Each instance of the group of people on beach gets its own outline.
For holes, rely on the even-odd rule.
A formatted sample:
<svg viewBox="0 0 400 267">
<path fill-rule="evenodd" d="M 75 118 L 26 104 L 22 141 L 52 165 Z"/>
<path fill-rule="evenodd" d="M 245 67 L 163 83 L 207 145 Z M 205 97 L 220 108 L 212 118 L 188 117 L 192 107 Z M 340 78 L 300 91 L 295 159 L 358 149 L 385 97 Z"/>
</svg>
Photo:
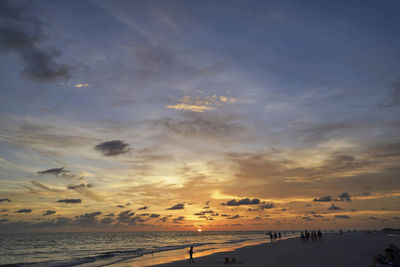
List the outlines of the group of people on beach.
<svg viewBox="0 0 400 267">
<path fill-rule="evenodd" d="M 279 233 L 275 232 L 273 234 L 270 230 L 270 232 L 265 234 L 268 236 L 269 235 L 271 243 L 272 242 L 276 242 L 279 237 L 279 239 L 280 241 L 282 236 L 281 233 L 282 232 L 277 232 Z"/>
<path fill-rule="evenodd" d="M 301 232 L 300 238 L 301 238 L 303 242 L 309 242 L 309 241 L 311 237 L 311 242 L 318 241 L 322 241 L 322 232 L 320 230 L 314 231 L 308 232 L 310 231 L 305 230 L 304 232 Z"/>
</svg>

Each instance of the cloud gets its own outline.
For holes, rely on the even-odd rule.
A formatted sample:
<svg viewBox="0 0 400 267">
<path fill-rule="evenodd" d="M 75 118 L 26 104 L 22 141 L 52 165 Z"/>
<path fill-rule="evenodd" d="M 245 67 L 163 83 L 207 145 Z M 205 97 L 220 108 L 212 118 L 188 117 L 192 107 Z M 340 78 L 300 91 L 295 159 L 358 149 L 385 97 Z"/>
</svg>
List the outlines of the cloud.
<svg viewBox="0 0 400 267">
<path fill-rule="evenodd" d="M 313 221 L 313 219 L 309 216 L 303 216 L 302 219 L 305 220 L 309 221 Z"/>
<path fill-rule="evenodd" d="M 15 4 L 15 1 L 0 1 L 0 18 L 2 21 L 0 28 L 0 53 L 16 52 L 24 64 L 22 74 L 31 80 L 38 81 L 50 81 L 59 78 L 70 78 L 69 66 L 55 62 L 55 58 L 59 56 L 59 52 L 53 49 L 49 48 L 45 50 L 38 47 L 46 38 L 40 21 L 27 15 L 29 4 Z"/>
<path fill-rule="evenodd" d="M 87 87 L 90 86 L 86 83 L 80 84 L 82 83 L 78 84 L 75 84 L 74 88 L 75 87 L 79 88 L 83 87 Z"/>
<path fill-rule="evenodd" d="M 149 208 L 147 206 L 143 206 L 143 207 L 137 209 L 140 210 L 147 210 Z"/>
<path fill-rule="evenodd" d="M 314 214 L 313 217 L 318 218 L 324 217 L 325 216 Z"/>
<path fill-rule="evenodd" d="M 135 212 L 131 212 L 131 210 L 126 210 L 128 211 L 123 211 L 118 214 L 117 221 L 121 223 L 129 223 L 132 217 L 134 216 Z"/>
<path fill-rule="evenodd" d="M 177 210 L 184 209 L 185 205 L 184 203 L 180 203 L 178 204 L 177 204 L 169 208 L 166 209 L 168 210 Z"/>
<path fill-rule="evenodd" d="M 228 219 L 237 219 L 241 217 L 240 215 L 236 215 L 232 216 L 227 218 Z"/>
<path fill-rule="evenodd" d="M 378 218 L 374 217 L 373 218 L 372 216 L 368 218 L 371 220 L 378 220 Z"/>
<path fill-rule="evenodd" d="M 345 192 L 341 194 L 334 200 L 337 201 L 346 201 L 351 202 L 351 196 L 346 192 Z"/>
<path fill-rule="evenodd" d="M 210 210 L 205 210 L 207 211 L 202 211 L 194 214 L 194 215 L 199 216 L 200 215 L 211 214 L 216 213 L 214 211 Z"/>
<path fill-rule="evenodd" d="M 317 197 L 312 200 L 315 202 L 329 202 L 334 200 L 335 201 L 346 201 L 351 202 L 351 196 L 346 192 L 343 193 L 337 196 L 338 197 L 334 199 L 333 197 L 328 195 L 328 196 Z"/>
<path fill-rule="evenodd" d="M 11 202 L 11 200 L 9 199 L 0 199 L 0 203 L 3 202 Z"/>
<path fill-rule="evenodd" d="M 160 214 L 152 214 L 148 217 L 155 218 L 161 217 L 160 216 Z"/>
<path fill-rule="evenodd" d="M 400 82 L 395 82 L 397 83 L 394 83 L 391 89 L 389 89 L 386 95 L 383 99 L 379 104 L 378 106 L 381 107 L 392 107 L 399 106 L 400 104 Z"/>
<path fill-rule="evenodd" d="M 341 210 L 341 208 L 336 206 L 333 204 L 327 209 L 330 210 Z"/>
<path fill-rule="evenodd" d="M 190 113 L 181 113 L 182 118 L 170 118 L 166 117 L 158 119 L 152 121 L 152 128 L 160 128 L 164 130 L 168 136 L 174 136 L 172 135 L 183 136 L 189 138 L 194 138 L 213 139 L 220 138 L 225 139 L 231 136 L 238 136 L 244 133 L 247 129 L 237 123 L 238 116 L 231 115 L 196 113 L 190 112 Z"/>
<path fill-rule="evenodd" d="M 107 141 L 99 144 L 95 146 L 95 150 L 99 151 L 105 156 L 116 156 L 122 154 L 128 153 L 130 151 L 129 144 L 128 144 L 121 140 L 114 140 L 110 141 Z"/>
<path fill-rule="evenodd" d="M 344 219 L 350 219 L 350 217 L 346 215 L 334 215 L 335 218 Z"/>
<path fill-rule="evenodd" d="M 33 185 L 46 191 L 58 193 L 63 191 L 55 189 L 54 189 L 47 186 L 41 183 L 35 181 L 31 181 L 31 182 Z"/>
<path fill-rule="evenodd" d="M 262 210 L 266 209 L 270 209 L 275 208 L 275 204 L 271 202 L 270 203 L 266 203 L 262 205 L 261 205 L 258 207 Z"/>
<path fill-rule="evenodd" d="M 96 212 L 88 213 L 87 213 L 75 217 L 74 224 L 83 225 L 94 225 L 98 223 L 97 216 L 101 215 L 103 213 L 99 211 Z"/>
<path fill-rule="evenodd" d="M 182 110 L 187 110 L 195 112 L 203 112 L 206 110 L 215 110 L 215 108 L 201 105 L 192 105 L 181 103 L 180 104 L 172 105 L 166 105 L 165 107 L 169 109 Z"/>
<path fill-rule="evenodd" d="M 32 209 L 21 209 L 15 212 L 16 213 L 31 213 L 32 211 Z"/>
<path fill-rule="evenodd" d="M 45 216 L 49 215 L 54 214 L 57 212 L 52 210 L 46 210 L 48 211 L 44 211 L 42 215 Z"/>
<path fill-rule="evenodd" d="M 173 105 L 166 105 L 165 107 L 169 109 L 182 110 L 186 110 L 196 112 L 202 112 L 216 109 L 215 106 L 219 106 L 223 104 L 232 103 L 237 102 L 237 99 L 226 96 L 220 96 L 214 95 L 212 96 L 184 96 L 177 101 L 180 103 Z"/>
<path fill-rule="evenodd" d="M 63 199 L 59 200 L 56 202 L 60 203 L 75 204 L 82 203 L 82 200 L 80 199 Z"/>
<path fill-rule="evenodd" d="M 329 202 L 333 200 L 331 196 L 323 196 L 321 197 L 317 197 L 312 200 L 315 202 Z"/>
<path fill-rule="evenodd" d="M 103 218 L 100 222 L 102 224 L 108 225 L 109 224 L 113 223 L 115 220 L 111 217 L 105 217 L 107 218 Z"/>
<path fill-rule="evenodd" d="M 400 220 L 400 217 L 392 217 L 392 219 L 399 220 Z"/>
<path fill-rule="evenodd" d="M 222 205 L 227 206 L 232 206 L 249 205 L 255 205 L 260 204 L 260 200 L 258 199 L 254 199 L 250 200 L 249 198 L 244 198 L 246 199 L 241 199 L 237 201 L 238 200 L 233 199 L 225 203 L 222 203 Z"/>
<path fill-rule="evenodd" d="M 173 219 L 173 223 L 179 224 L 180 223 L 185 220 L 185 216 L 180 216 L 178 217 Z"/>
<path fill-rule="evenodd" d="M 95 200 L 100 202 L 105 200 L 104 199 L 104 198 L 100 196 L 93 192 L 90 188 L 94 187 L 93 186 L 92 184 L 81 184 L 77 185 L 69 185 L 67 188 L 67 189 L 76 191 L 77 192 L 80 194 Z"/>
<path fill-rule="evenodd" d="M 46 174 L 50 174 L 53 175 L 58 176 L 65 173 L 70 172 L 64 168 L 66 167 L 62 167 L 60 168 L 54 168 L 41 171 L 37 171 L 37 174 L 42 175 Z"/>
</svg>

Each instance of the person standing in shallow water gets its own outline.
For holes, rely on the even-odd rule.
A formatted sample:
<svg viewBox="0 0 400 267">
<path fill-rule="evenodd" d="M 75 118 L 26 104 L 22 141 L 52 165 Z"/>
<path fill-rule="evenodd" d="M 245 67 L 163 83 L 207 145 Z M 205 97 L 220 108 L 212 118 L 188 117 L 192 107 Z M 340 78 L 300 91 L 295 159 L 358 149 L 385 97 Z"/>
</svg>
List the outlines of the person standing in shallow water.
<svg viewBox="0 0 400 267">
<path fill-rule="evenodd" d="M 189 251 L 189 255 L 190 257 L 189 262 L 194 263 L 193 256 L 193 252 L 194 254 L 193 250 L 193 246 L 192 245 Z"/>
</svg>

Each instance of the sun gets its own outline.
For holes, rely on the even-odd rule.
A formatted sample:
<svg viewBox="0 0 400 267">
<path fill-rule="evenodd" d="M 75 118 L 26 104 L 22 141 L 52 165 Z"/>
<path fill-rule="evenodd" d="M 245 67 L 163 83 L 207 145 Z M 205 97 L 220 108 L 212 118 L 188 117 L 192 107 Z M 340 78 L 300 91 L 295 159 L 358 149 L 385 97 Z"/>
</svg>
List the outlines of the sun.
<svg viewBox="0 0 400 267">
<path fill-rule="evenodd" d="M 196 231 L 201 232 L 202 232 L 202 229 L 199 229 Z"/>
</svg>

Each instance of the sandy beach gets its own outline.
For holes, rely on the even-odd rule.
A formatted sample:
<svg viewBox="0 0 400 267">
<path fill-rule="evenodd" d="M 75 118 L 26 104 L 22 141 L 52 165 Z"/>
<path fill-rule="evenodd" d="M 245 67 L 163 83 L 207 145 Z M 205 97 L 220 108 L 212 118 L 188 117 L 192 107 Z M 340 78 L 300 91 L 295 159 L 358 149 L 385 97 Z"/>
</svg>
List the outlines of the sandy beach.
<svg viewBox="0 0 400 267">
<path fill-rule="evenodd" d="M 139 264 L 131 262 L 118 263 L 118 266 L 160 266 L 164 267 L 175 266 L 222 266 L 227 265 L 250 266 L 346 266 L 357 266 L 364 267 L 373 265 L 372 256 L 379 254 L 384 254 L 384 249 L 390 244 L 400 245 L 400 234 L 380 232 L 349 232 L 341 234 L 325 234 L 322 242 L 314 242 L 304 243 L 298 238 L 282 240 L 275 243 L 265 243 L 258 245 L 239 248 L 233 251 L 217 253 L 208 256 L 198 257 L 194 256 L 194 263 L 189 263 L 187 259 L 164 264 L 157 265 L 151 264 L 151 258 Z M 236 263 L 224 263 L 226 256 L 230 259 L 235 258 Z"/>
</svg>

